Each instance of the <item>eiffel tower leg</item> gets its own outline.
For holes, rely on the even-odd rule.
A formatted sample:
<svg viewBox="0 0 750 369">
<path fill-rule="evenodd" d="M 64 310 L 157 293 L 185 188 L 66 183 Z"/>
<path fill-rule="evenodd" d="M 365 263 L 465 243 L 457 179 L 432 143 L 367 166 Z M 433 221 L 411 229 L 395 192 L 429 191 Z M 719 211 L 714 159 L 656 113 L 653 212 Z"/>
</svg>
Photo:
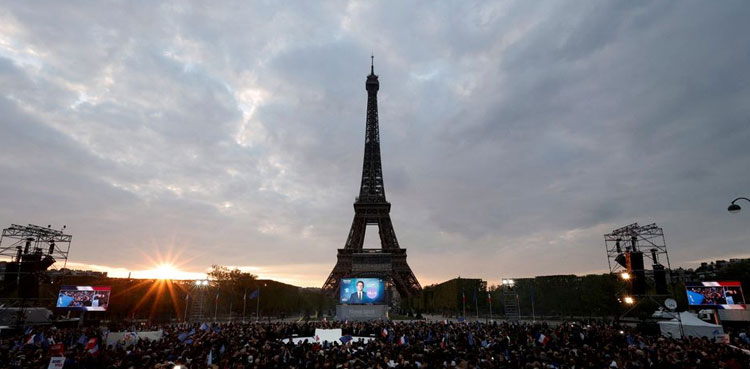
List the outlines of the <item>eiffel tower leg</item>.
<svg viewBox="0 0 750 369">
<path fill-rule="evenodd" d="M 355 214 L 355 216 L 345 245 L 345 249 L 362 250 L 363 247 L 366 230 L 367 225 L 365 217 Z"/>
<path fill-rule="evenodd" d="M 399 244 L 389 215 L 385 215 L 379 219 L 379 234 L 381 241 L 381 247 L 386 250 L 399 249 Z"/>
<path fill-rule="evenodd" d="M 351 251 L 362 250 L 366 228 L 366 218 L 355 215 L 344 249 L 345 253 L 340 250 L 337 256 L 337 263 L 323 285 L 323 291 L 328 294 L 335 297 L 338 292 L 339 284 L 340 279 L 349 276 L 352 270 L 352 255 Z"/>
<path fill-rule="evenodd" d="M 394 257 L 392 261 L 392 278 L 396 288 L 402 296 L 407 297 L 418 293 L 421 287 L 415 276 L 406 261 L 405 249 L 403 256 Z M 379 232 L 381 240 L 381 247 L 385 250 L 401 250 L 389 215 L 386 214 L 379 219 Z"/>
</svg>

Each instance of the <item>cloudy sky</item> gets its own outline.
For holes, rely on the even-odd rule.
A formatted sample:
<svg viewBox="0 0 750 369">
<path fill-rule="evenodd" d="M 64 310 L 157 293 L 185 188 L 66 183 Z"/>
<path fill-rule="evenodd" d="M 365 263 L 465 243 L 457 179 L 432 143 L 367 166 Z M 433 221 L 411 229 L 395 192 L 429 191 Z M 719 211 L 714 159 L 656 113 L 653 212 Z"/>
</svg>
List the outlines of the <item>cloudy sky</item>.
<svg viewBox="0 0 750 369">
<path fill-rule="evenodd" d="M 701 261 L 750 255 L 750 204 L 737 216 L 725 211 L 732 198 L 750 195 L 750 4 L 744 1 L 604 2 L 599 1 L 405 2 L 354 1 L 295 2 L 293 7 L 274 2 L 163 2 L 141 1 L 39 2 L 0 0 L 0 227 L 15 224 L 65 225 L 73 236 L 71 266 L 110 270 L 114 275 L 151 269 L 160 262 L 174 262 L 183 271 L 201 273 L 213 264 L 237 266 L 254 273 L 303 286 L 322 286 L 349 231 L 362 163 L 366 103 L 365 80 L 372 52 L 380 82 L 379 104 L 385 184 L 396 232 L 422 285 L 460 276 L 482 278 L 494 283 L 505 277 L 601 272 L 607 270 L 603 234 L 633 222 L 663 226 L 673 265 L 689 266 Z M 377 246 L 376 229 L 371 229 L 365 244 Z"/>
</svg>

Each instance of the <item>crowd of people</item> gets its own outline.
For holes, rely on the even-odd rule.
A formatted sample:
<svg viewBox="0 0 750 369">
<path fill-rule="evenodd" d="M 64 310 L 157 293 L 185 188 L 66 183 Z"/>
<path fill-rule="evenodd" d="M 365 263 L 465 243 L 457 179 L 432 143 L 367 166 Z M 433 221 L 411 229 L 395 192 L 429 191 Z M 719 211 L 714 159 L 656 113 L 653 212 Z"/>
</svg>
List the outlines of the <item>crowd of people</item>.
<svg viewBox="0 0 750 369">
<path fill-rule="evenodd" d="M 421 368 L 656 368 L 750 368 L 750 341 L 744 331 L 733 332 L 729 343 L 717 343 L 705 338 L 670 339 L 633 327 L 598 321 L 567 322 L 556 325 L 541 323 L 410 321 L 406 322 L 305 322 L 172 324 L 147 327 L 114 326 L 94 328 L 30 328 L 16 334 L 0 338 L 0 368 L 47 368 L 52 356 L 64 356 L 64 369 L 117 368 Z M 315 328 L 342 329 L 342 342 L 321 342 L 315 335 Z M 117 331 L 132 331 L 136 334 L 107 344 L 107 335 Z M 162 331 L 161 339 L 134 339 L 139 331 Z M 311 338 L 297 343 L 286 339 L 294 336 Z M 367 343 L 356 337 L 368 337 Z"/>
</svg>

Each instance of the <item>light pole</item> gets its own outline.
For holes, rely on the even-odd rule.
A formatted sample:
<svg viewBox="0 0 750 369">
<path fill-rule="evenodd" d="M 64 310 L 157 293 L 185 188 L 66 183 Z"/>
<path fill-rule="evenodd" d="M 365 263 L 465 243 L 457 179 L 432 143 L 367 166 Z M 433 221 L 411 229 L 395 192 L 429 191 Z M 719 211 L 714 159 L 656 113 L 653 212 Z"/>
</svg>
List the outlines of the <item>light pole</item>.
<svg viewBox="0 0 750 369">
<path fill-rule="evenodd" d="M 260 322 L 259 310 L 260 296 L 260 292 L 261 290 L 259 286 L 258 288 L 258 295 L 256 305 L 256 321 Z M 265 283 L 264 282 L 263 287 L 265 287 L 268 285 Z"/>
<path fill-rule="evenodd" d="M 750 199 L 749 199 L 745 197 L 739 197 L 734 200 L 733 200 L 728 208 L 728 211 L 731 213 L 737 213 L 741 211 L 741 207 L 734 202 L 737 202 L 739 200 L 744 200 L 750 202 Z"/>
<path fill-rule="evenodd" d="M 243 323 L 245 322 L 246 312 L 246 306 L 247 292 L 247 288 L 246 286 L 244 291 L 243 298 L 243 310 L 242 319 Z"/>
<path fill-rule="evenodd" d="M 185 302 L 185 307 L 183 317 L 183 322 L 187 322 L 187 316 L 188 304 L 190 296 L 189 292 L 186 293 Z"/>
<path fill-rule="evenodd" d="M 493 319 L 492 314 L 492 300 L 491 293 L 492 292 L 488 291 L 488 295 L 489 311 L 489 322 L 492 322 Z"/>
</svg>

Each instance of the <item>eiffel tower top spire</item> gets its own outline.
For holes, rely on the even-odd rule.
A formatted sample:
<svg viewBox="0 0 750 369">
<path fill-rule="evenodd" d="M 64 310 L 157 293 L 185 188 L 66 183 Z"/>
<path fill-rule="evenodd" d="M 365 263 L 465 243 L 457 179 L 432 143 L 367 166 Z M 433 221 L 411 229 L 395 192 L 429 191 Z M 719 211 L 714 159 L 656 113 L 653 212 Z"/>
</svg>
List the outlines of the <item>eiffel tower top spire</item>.
<svg viewBox="0 0 750 369">
<path fill-rule="evenodd" d="M 371 56 L 371 73 L 367 76 L 366 83 L 366 89 L 368 93 L 366 124 L 366 134 L 362 177 L 360 193 L 356 203 L 386 203 L 381 161 L 379 137 L 379 126 L 378 117 L 377 94 L 379 87 L 378 76 L 374 74 L 374 56 Z"/>
</svg>

